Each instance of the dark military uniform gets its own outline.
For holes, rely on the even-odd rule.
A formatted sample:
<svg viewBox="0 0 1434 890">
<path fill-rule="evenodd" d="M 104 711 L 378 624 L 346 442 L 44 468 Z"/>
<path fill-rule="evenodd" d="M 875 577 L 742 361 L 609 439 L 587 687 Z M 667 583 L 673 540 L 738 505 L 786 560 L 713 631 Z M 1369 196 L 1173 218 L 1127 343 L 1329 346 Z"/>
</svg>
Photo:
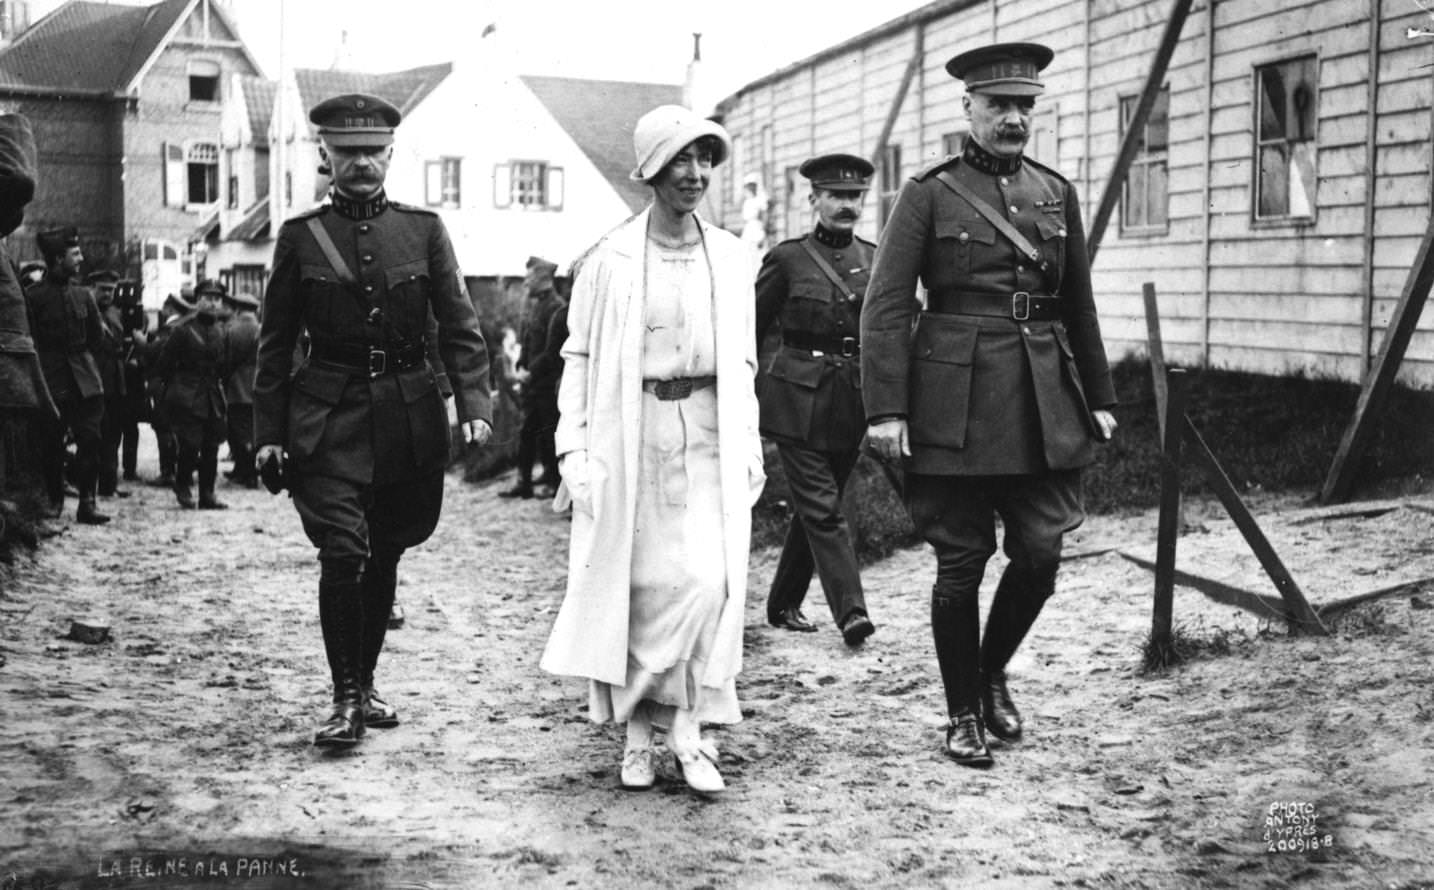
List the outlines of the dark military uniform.
<svg viewBox="0 0 1434 890">
<path fill-rule="evenodd" d="M 119 277 L 115 272 L 93 272 L 87 279 L 100 310 L 103 334 L 100 347 L 95 356 L 100 372 L 104 395 L 104 412 L 101 425 L 101 447 L 97 490 L 99 495 L 109 498 L 117 493 L 120 460 L 119 452 L 123 436 L 123 418 L 127 393 L 125 370 L 126 333 L 120 308 L 113 304 L 113 289 Z"/>
<path fill-rule="evenodd" d="M 855 465 L 866 426 L 861 399 L 859 321 L 875 245 L 847 233 L 829 230 L 819 223 L 811 234 L 779 243 L 765 255 L 757 280 L 756 328 L 759 344 L 775 321 L 780 327 L 781 341 L 759 381 L 760 432 L 778 445 L 794 511 L 766 603 L 769 623 L 800 630 L 809 629 L 799 611 L 815 568 L 835 622 L 841 627 L 853 613 L 867 614 L 857 562 L 841 505 L 845 485 Z M 815 250 L 842 282 L 834 283 L 808 251 Z M 867 180 L 862 176 L 857 190 L 865 190 Z M 813 188 L 825 187 L 814 177 Z"/>
<path fill-rule="evenodd" d="M 233 462 L 233 469 L 230 477 L 235 483 L 252 488 L 257 486 L 257 477 L 254 465 L 254 383 L 260 325 L 254 311 L 258 306 L 258 300 L 247 294 L 238 294 L 228 300 L 234 307 L 234 313 L 225 326 L 233 366 L 225 382 L 225 394 L 228 407 L 228 443 Z"/>
<path fill-rule="evenodd" d="M 72 474 L 79 496 L 79 521 L 107 521 L 94 511 L 100 465 L 101 432 L 104 410 L 104 389 L 96 354 L 103 350 L 104 326 L 99 308 L 89 290 L 58 272 L 52 264 L 51 272 L 26 292 L 32 332 L 47 387 L 60 415 L 58 420 L 44 424 L 41 447 L 42 471 L 49 498 L 56 507 L 63 503 L 65 467 L 65 431 L 73 436 L 76 448 Z M 48 243 L 47 256 L 59 244 L 78 245 L 78 236 L 72 228 L 58 232 L 41 233 L 40 240 Z"/>
<path fill-rule="evenodd" d="M 992 690 L 1009 706 L 1004 686 L 1004 667 L 1053 589 L 1064 534 L 1081 523 L 1080 469 L 1093 461 L 1100 434 L 1091 411 L 1113 407 L 1115 398 L 1093 300 L 1086 247 L 1075 189 L 1058 173 L 1019 155 L 999 158 L 969 138 L 962 153 L 920 173 L 903 186 L 884 230 L 862 319 L 864 399 L 869 419 L 906 418 L 910 445 L 906 499 L 917 530 L 934 547 L 939 563 L 931 617 L 951 715 L 980 710 L 977 697 L 984 694 L 987 726 L 1003 737 L 1019 736 L 1019 716 L 1009 707 L 1010 721 L 992 711 Z M 968 92 L 1028 97 L 1040 91 L 1034 74 L 1051 58 L 1049 49 L 1023 44 L 986 48 L 954 58 L 948 70 L 967 79 Z M 994 516 L 1002 518 L 1009 564 L 998 587 L 977 664 L 977 595 L 987 559 L 996 551 Z M 1037 253 L 1026 255 L 984 215 L 942 180 L 947 175 L 970 189 L 1020 232 Z M 928 290 L 925 312 L 912 299 L 918 280 Z"/>
<path fill-rule="evenodd" d="M 160 311 L 157 328 L 141 349 L 141 368 L 148 406 L 148 418 L 157 443 L 159 469 L 159 476 L 149 484 L 172 488 L 175 480 L 178 447 L 177 441 L 163 405 L 166 380 L 158 371 L 158 361 L 166 343 L 177 325 L 194 311 L 194 305 L 182 296 L 170 295 Z"/>
<path fill-rule="evenodd" d="M 190 487 L 196 471 L 198 475 L 198 506 L 202 509 L 221 509 L 224 505 L 215 498 L 218 452 L 227 427 L 227 406 L 223 384 L 232 366 L 225 329 L 213 308 L 201 303 L 200 308 L 174 325 L 160 350 L 155 371 L 165 382 L 160 406 L 177 444 L 174 490 L 181 507 L 195 507 Z M 207 282 L 196 288 L 196 296 L 223 293 L 208 289 L 220 287 Z"/>
<path fill-rule="evenodd" d="M 397 563 L 405 549 L 426 541 L 438 522 L 450 445 L 449 415 L 424 341 L 430 317 L 436 319 L 439 354 L 450 381 L 460 422 L 490 419 L 488 360 L 475 313 L 442 220 L 433 212 L 389 202 L 381 191 L 360 202 L 347 197 L 335 187 L 329 204 L 285 222 L 278 234 L 271 277 L 265 292 L 254 396 L 257 446 L 283 445 L 294 503 L 320 561 L 320 617 L 334 684 L 335 711 L 316 736 L 316 745 L 353 744 L 368 725 L 394 725 L 398 717 L 373 694 L 373 676 L 395 593 Z M 399 111 L 376 97 L 351 95 L 325 101 L 310 113 L 327 145 L 387 146 Z M 294 347 L 302 329 L 311 338 L 307 358 L 294 368 Z M 335 263 L 311 227 L 318 226 L 337 255 Z"/>
<path fill-rule="evenodd" d="M 551 285 L 551 275 L 557 269 L 553 263 L 531 256 L 526 267 L 531 271 L 547 272 L 542 288 L 531 295 L 520 335 L 520 354 L 515 367 L 530 373 L 521 386 L 522 424 L 520 428 L 517 455 L 518 480 L 514 488 L 502 493 L 504 497 L 533 497 L 532 465 L 536 458 L 543 468 L 540 484 L 556 487 L 559 481 L 558 461 L 554 445 L 554 432 L 558 421 L 557 388 L 561 364 L 553 360 L 564 343 L 553 341 L 551 328 L 554 315 L 566 305 Z"/>
</svg>

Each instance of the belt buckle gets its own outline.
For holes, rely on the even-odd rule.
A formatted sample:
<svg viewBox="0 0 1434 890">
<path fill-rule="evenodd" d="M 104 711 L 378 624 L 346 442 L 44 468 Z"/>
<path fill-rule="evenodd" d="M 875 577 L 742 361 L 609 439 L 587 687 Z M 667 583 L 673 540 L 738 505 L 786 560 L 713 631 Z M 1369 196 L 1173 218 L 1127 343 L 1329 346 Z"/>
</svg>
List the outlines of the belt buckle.
<svg viewBox="0 0 1434 890">
<path fill-rule="evenodd" d="M 854 357 L 858 351 L 858 342 L 856 338 L 852 337 L 843 337 L 841 341 L 841 357 L 848 358 Z"/>
<path fill-rule="evenodd" d="M 684 377 L 657 381 L 654 387 L 654 393 L 660 401 L 683 400 L 692 394 L 693 388 L 693 383 L 691 378 Z"/>
<path fill-rule="evenodd" d="M 370 347 L 368 354 L 368 370 L 370 378 L 375 378 L 384 374 L 387 370 L 387 354 L 385 350 L 375 347 Z"/>
<path fill-rule="evenodd" d="M 1031 296 L 1029 292 L 1023 291 L 1018 291 L 1012 294 L 1012 318 L 1017 321 L 1026 321 L 1030 319 Z"/>
</svg>

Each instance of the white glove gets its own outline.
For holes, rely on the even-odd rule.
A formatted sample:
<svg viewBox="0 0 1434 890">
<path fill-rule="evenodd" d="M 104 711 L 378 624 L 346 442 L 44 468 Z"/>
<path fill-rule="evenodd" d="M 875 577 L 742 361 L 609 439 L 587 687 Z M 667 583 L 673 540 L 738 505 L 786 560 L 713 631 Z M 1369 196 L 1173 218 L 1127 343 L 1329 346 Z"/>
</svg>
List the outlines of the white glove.
<svg viewBox="0 0 1434 890">
<path fill-rule="evenodd" d="M 554 509 L 558 511 L 565 510 L 570 503 L 576 510 L 591 516 L 593 512 L 588 463 L 588 455 L 586 450 L 577 450 L 563 454 L 559 460 L 559 468 L 561 483 L 554 504 Z"/>
<path fill-rule="evenodd" d="M 749 508 L 755 505 L 763 493 L 766 480 L 764 452 L 759 439 L 754 455 L 749 459 L 748 477 L 749 481 Z"/>
</svg>

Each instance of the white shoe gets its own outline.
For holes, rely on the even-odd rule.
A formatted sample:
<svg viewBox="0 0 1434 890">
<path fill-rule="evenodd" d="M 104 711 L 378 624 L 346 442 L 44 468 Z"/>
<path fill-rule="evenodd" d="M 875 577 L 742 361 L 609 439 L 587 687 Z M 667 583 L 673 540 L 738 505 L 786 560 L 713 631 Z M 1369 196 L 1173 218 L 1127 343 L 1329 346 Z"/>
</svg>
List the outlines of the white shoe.
<svg viewBox="0 0 1434 890">
<path fill-rule="evenodd" d="M 694 751 L 684 753 L 673 751 L 678 770 L 689 787 L 696 791 L 709 794 L 725 790 L 725 783 L 716 765 L 718 755 L 715 746 L 704 740 Z"/>
<path fill-rule="evenodd" d="M 620 773 L 620 781 L 623 788 L 634 790 L 645 790 L 651 788 L 655 782 L 654 750 L 650 747 L 643 748 L 632 748 L 625 750 Z"/>
</svg>

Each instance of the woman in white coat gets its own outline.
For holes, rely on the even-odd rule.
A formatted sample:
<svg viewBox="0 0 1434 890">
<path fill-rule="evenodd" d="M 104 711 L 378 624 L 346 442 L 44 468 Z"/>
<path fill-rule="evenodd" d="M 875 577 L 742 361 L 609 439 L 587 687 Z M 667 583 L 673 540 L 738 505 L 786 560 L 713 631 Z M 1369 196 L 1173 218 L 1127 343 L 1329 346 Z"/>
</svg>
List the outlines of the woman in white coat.
<svg viewBox="0 0 1434 890">
<path fill-rule="evenodd" d="M 668 727 L 667 743 L 688 786 L 707 793 L 724 788 L 714 746 L 700 735 L 701 722 L 734 723 L 741 720 L 734 680 L 740 669 L 751 507 L 764 481 L 755 394 L 754 280 L 747 248 L 735 237 L 696 217 L 713 169 L 731 154 L 729 137 L 721 126 L 679 106 L 661 106 L 639 120 L 634 137 L 638 165 L 630 176 L 652 187 L 653 204 L 600 240 L 581 263 L 570 302 L 556 437 L 563 483 L 558 502 L 571 497 L 573 516 L 567 590 L 540 665 L 549 672 L 589 678 L 590 717 L 596 722 L 625 721 L 628 729 L 620 777 L 625 788 L 648 788 L 655 780 L 653 724 Z"/>
</svg>

